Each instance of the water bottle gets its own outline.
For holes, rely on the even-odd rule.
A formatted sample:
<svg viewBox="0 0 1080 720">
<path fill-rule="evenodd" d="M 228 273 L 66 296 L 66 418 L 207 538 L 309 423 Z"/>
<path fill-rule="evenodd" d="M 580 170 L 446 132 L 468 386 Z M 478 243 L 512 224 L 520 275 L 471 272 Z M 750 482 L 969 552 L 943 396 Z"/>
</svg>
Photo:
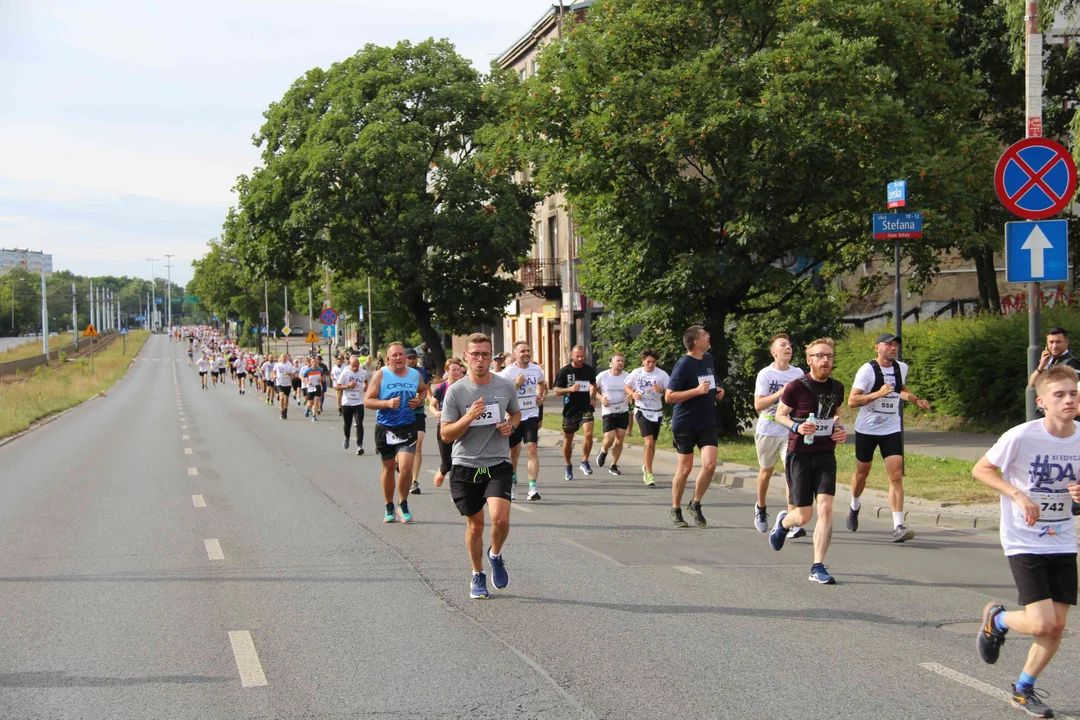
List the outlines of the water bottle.
<svg viewBox="0 0 1080 720">
<path fill-rule="evenodd" d="M 816 428 L 816 420 L 815 415 L 812 411 L 805 422 Z M 814 435 L 812 434 L 810 435 L 805 435 L 803 436 L 805 444 L 809 445 L 814 443 Z"/>
</svg>

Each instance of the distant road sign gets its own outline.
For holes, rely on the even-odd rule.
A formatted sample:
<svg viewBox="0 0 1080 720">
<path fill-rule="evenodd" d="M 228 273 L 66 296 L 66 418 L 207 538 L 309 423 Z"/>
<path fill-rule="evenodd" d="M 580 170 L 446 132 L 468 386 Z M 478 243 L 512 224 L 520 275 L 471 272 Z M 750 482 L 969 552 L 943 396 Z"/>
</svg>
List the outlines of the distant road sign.
<svg viewBox="0 0 1080 720">
<path fill-rule="evenodd" d="M 336 325 L 323 325 L 323 338 L 332 338 L 336 337 Z"/>
<path fill-rule="evenodd" d="M 306 338 L 306 343 L 319 343 L 319 338 L 312 329 L 308 334 Z"/>
<path fill-rule="evenodd" d="M 281 333 L 283 336 L 287 337 L 289 336 L 291 332 L 291 328 L 286 326 L 287 327 L 282 328 Z"/>
<path fill-rule="evenodd" d="M 333 308 L 327 308 L 322 311 L 320 318 L 321 322 L 325 325 L 332 325 L 336 323 L 338 318 L 338 314 Z"/>
<path fill-rule="evenodd" d="M 877 240 L 887 240 L 917 238 L 922 238 L 922 212 L 917 212 L 887 214 L 883 213 L 877 213 L 873 215 L 873 237 Z"/>
<path fill-rule="evenodd" d="M 887 189 L 887 195 L 888 209 L 897 208 L 906 206 L 906 180 L 898 180 L 888 184 Z"/>
<path fill-rule="evenodd" d="M 1059 282 L 1068 280 L 1068 223 L 1064 219 L 1038 222 L 1014 222 L 1006 223 L 1005 239 L 1006 273 L 1006 282 Z"/>
<path fill-rule="evenodd" d="M 358 321 L 363 322 L 364 320 L 364 306 L 360 304 L 359 308 Z"/>
<path fill-rule="evenodd" d="M 1068 150 L 1055 141 L 1040 137 L 1031 137 L 1020 141 L 1009 147 L 999 160 L 995 172 L 995 188 L 999 198 L 1008 211 L 1025 219 L 1038 220 L 1048 218 L 1062 211 L 1071 203 L 1076 190 L 1077 180 L 1075 164 Z"/>
<path fill-rule="evenodd" d="M 128 335 L 129 331 L 127 327 L 124 327 L 120 329 L 119 334 L 122 336 Z"/>
</svg>

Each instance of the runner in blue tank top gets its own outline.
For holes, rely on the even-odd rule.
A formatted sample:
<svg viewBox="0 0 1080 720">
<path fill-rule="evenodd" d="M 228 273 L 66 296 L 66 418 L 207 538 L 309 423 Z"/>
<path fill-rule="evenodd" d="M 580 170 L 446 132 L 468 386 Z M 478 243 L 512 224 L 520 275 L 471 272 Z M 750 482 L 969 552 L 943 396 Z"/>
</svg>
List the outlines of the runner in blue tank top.
<svg viewBox="0 0 1080 720">
<path fill-rule="evenodd" d="M 413 477 L 412 468 L 416 448 L 415 409 L 421 407 L 429 392 L 427 385 L 416 369 L 407 367 L 405 351 L 401 343 L 394 342 L 387 349 L 387 365 L 374 373 L 365 398 L 365 408 L 376 410 L 375 446 L 382 462 L 381 480 L 386 504 L 384 522 L 395 522 L 394 491 L 396 485 L 399 497 L 398 512 L 401 522 L 409 523 L 413 519 L 408 507 L 407 497 Z"/>
</svg>

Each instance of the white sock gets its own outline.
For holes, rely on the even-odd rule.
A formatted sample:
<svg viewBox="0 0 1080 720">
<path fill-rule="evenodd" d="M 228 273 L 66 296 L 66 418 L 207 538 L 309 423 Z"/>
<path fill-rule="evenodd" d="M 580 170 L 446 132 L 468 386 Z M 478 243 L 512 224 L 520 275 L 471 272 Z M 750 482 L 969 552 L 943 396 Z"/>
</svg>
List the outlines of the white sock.
<svg viewBox="0 0 1080 720">
<path fill-rule="evenodd" d="M 861 502 L 859 498 L 853 497 L 851 501 L 851 509 L 856 510 L 854 511 L 859 511 L 861 507 Z"/>
<path fill-rule="evenodd" d="M 899 526 L 903 524 L 904 518 L 904 512 L 900 511 L 898 512 L 894 511 L 892 513 L 894 528 Z"/>
</svg>

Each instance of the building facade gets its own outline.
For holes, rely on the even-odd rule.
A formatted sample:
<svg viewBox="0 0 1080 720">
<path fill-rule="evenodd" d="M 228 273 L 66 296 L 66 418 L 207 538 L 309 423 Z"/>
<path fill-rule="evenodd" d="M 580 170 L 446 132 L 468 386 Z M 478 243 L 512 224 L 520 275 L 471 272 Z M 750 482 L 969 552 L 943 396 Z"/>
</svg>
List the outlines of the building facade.
<svg viewBox="0 0 1080 720">
<path fill-rule="evenodd" d="M 47 275 L 51 275 L 53 271 L 53 259 L 51 254 L 46 254 L 41 251 L 31 251 L 27 249 L 8 249 L 0 248 L 0 274 L 14 267 L 21 268 L 30 272 L 39 273 L 43 271 Z"/>
</svg>

